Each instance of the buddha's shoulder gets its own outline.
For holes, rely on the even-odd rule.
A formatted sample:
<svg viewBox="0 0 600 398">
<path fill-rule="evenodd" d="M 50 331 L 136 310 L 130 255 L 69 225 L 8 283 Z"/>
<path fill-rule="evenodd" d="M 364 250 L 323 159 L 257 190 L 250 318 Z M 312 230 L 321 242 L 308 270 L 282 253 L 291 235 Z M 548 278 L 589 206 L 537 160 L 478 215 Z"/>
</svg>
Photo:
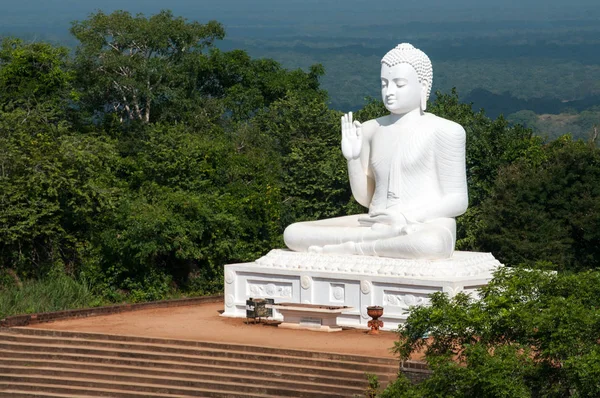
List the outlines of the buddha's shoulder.
<svg viewBox="0 0 600 398">
<path fill-rule="evenodd" d="M 362 133 L 369 137 L 373 135 L 379 127 L 387 124 L 386 121 L 386 116 L 385 116 L 378 118 L 369 120 L 362 123 L 361 128 L 362 126 Z"/>
<path fill-rule="evenodd" d="M 387 115 L 378 118 L 369 120 L 362 123 L 362 127 L 365 128 L 376 128 L 380 126 L 388 124 L 387 121 L 388 116 Z"/>
<path fill-rule="evenodd" d="M 388 114 L 383 116 L 363 122 L 362 124 L 363 132 L 365 129 L 370 130 L 375 130 L 379 128 L 380 127 L 388 127 L 392 125 L 394 120 L 392 119 L 390 114 Z"/>
<path fill-rule="evenodd" d="M 465 132 L 464 128 L 459 124 L 455 122 L 435 115 L 430 113 L 426 113 L 423 115 L 423 119 L 427 127 L 434 131 L 438 134 L 446 135 L 459 136 L 464 136 Z"/>
</svg>

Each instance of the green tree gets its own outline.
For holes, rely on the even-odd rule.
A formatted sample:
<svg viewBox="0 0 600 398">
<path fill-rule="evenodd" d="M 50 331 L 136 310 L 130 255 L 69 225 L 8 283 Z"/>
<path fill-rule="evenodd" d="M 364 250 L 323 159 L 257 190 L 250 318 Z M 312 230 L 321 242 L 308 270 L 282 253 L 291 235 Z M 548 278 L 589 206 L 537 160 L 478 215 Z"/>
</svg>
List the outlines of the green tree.
<svg viewBox="0 0 600 398">
<path fill-rule="evenodd" d="M 73 97 L 71 91 L 72 75 L 69 69 L 68 49 L 44 43 L 25 43 L 17 39 L 8 38 L 3 41 L 0 53 L 0 164 L 0 267 L 13 270 L 20 276 L 45 276 L 50 269 L 57 267 L 75 273 L 92 254 L 90 243 L 95 224 L 113 205 L 119 189 L 113 172 L 118 160 L 113 142 L 103 137 L 84 134 L 75 134 L 68 120 L 75 108 L 71 107 Z"/>
<path fill-rule="evenodd" d="M 56 112 L 63 112 L 70 94 L 72 79 L 72 74 L 70 70 L 68 49 L 41 42 L 25 43 L 21 39 L 11 38 L 5 38 L 0 45 L 0 110 L 9 110 L 15 107 L 32 108 L 44 104 L 47 108 L 51 108 Z"/>
<path fill-rule="evenodd" d="M 117 11 L 107 15 L 100 11 L 91 15 L 87 20 L 74 22 L 70 32 L 80 41 L 76 56 L 76 70 L 83 103 L 98 114 L 113 113 L 121 120 L 133 120 L 148 123 L 152 120 L 154 109 L 173 100 L 177 93 L 182 82 L 180 76 L 186 76 L 186 59 L 197 56 L 206 48 L 211 46 L 215 39 L 223 39 L 225 30 L 217 21 L 211 21 L 206 24 L 195 22 L 187 22 L 184 18 L 176 17 L 169 11 L 163 11 L 148 18 L 141 14 L 134 16 L 124 11 Z"/>
<path fill-rule="evenodd" d="M 527 264 L 532 267 L 539 260 L 551 262 L 563 269 L 584 269 L 597 268 L 600 264 L 600 149 L 583 141 L 574 141 L 567 135 L 544 146 L 540 156 L 534 163 L 529 159 L 523 159 L 501 169 L 490 196 L 481 205 L 481 222 L 477 231 L 476 246 L 494 253 L 500 260 L 509 265 Z"/>
<path fill-rule="evenodd" d="M 308 73 L 301 70 L 287 70 L 279 63 L 271 59 L 252 59 L 245 51 L 237 50 L 222 52 L 217 49 L 212 49 L 207 57 L 198 57 L 190 60 L 190 64 L 187 68 L 191 75 L 190 79 L 192 83 L 189 87 L 198 95 L 204 97 L 219 98 L 223 99 L 227 110 L 234 121 L 246 121 L 257 113 L 261 109 L 283 98 L 289 93 L 293 92 L 297 96 L 302 96 L 307 100 L 316 97 L 326 100 L 327 94 L 319 87 L 319 79 L 324 73 L 323 67 L 317 64 L 310 67 Z M 193 92 L 188 97 L 193 97 Z"/>
<path fill-rule="evenodd" d="M 119 190 L 113 171 L 118 163 L 114 143 L 104 138 L 72 133 L 68 124 L 63 121 L 53 121 L 54 113 L 37 107 L 29 110 L 18 108 L 8 112 L 0 112 L 0 145 L 3 149 L 0 153 L 0 256 L 3 267 L 15 269 L 21 276 L 44 276 L 49 269 L 55 266 L 63 267 L 72 272 L 76 271 L 89 253 L 89 244 L 96 223 L 114 204 Z"/>
<path fill-rule="evenodd" d="M 243 51 L 222 52 L 211 47 L 213 40 L 224 37 L 223 27 L 215 22 L 204 25 L 189 23 L 165 11 L 148 18 L 119 11 L 109 15 L 98 12 L 85 21 L 73 23 L 72 33 L 81 41 L 75 61 L 84 106 L 106 116 L 103 126 L 116 140 L 122 159 L 117 173 L 128 186 L 114 213 L 108 214 L 94 243 L 102 256 L 98 272 L 107 290 L 123 288 L 143 297 L 143 286 L 155 286 L 153 298 L 163 297 L 172 281 L 181 287 L 193 285 L 194 274 L 218 282 L 223 264 L 254 259 L 281 243 L 283 209 L 293 209 L 301 214 L 314 204 L 288 202 L 288 208 L 282 205 L 282 190 L 289 185 L 288 173 L 302 173 L 306 165 L 311 166 L 311 177 L 326 196 L 330 183 L 317 175 L 320 170 L 311 163 L 316 159 L 323 164 L 329 162 L 329 142 L 319 135 L 328 134 L 330 112 L 325 103 L 326 95 L 319 87 L 319 78 L 324 72 L 317 64 L 307 71 L 289 71 L 273 60 L 251 58 Z M 301 137 L 312 154 L 288 169 L 287 158 L 294 144 L 281 139 L 282 127 L 267 118 L 280 112 L 285 117 L 300 117 L 300 131 L 310 122 L 318 128 L 314 135 Z M 293 108 L 299 105 L 302 109 L 294 114 Z M 135 214 L 128 214 L 135 208 L 141 209 Z M 142 122 L 122 124 L 124 120 Z"/>
<path fill-rule="evenodd" d="M 273 140 L 273 145 L 281 161 L 280 165 L 281 175 L 279 180 L 282 200 L 281 221 L 282 228 L 296 221 L 329 218 L 364 211 L 352 198 L 348 182 L 346 162 L 340 151 L 340 113 L 329 109 L 323 99 L 318 97 L 307 100 L 305 96 L 290 93 L 287 97 L 274 103 L 266 110 L 255 118 L 256 127 Z"/>
<path fill-rule="evenodd" d="M 135 146 L 123 158 L 121 171 L 122 177 L 128 184 L 128 192 L 119 203 L 116 210 L 102 227 L 96 244 L 102 256 L 99 274 L 106 290 L 125 289 L 133 293 L 136 300 L 161 298 L 175 286 L 195 292 L 210 292 L 221 289 L 222 267 L 228 263 L 254 260 L 276 245 L 281 232 L 279 228 L 278 158 L 274 157 L 269 145 L 263 142 L 254 130 L 246 131 L 247 125 L 237 125 L 242 131 L 224 131 L 217 127 L 198 133 L 194 128 L 180 124 L 169 125 L 157 123 L 145 126 L 142 134 L 136 134 Z"/>
<path fill-rule="evenodd" d="M 429 379 L 415 386 L 410 386 L 403 380 L 398 381 L 407 389 L 401 392 L 391 386 L 389 390 L 397 392 L 396 397 L 592 397 L 600 395 L 597 376 L 600 371 L 598 340 L 600 336 L 599 288 L 600 273 L 596 271 L 568 274 L 529 270 L 504 268 L 497 273 L 492 281 L 480 291 L 480 300 L 475 300 L 462 293 L 451 299 L 445 294 L 437 293 L 432 296 L 431 306 L 412 308 L 407 321 L 400 329 L 400 340 L 395 349 L 404 359 L 416 352 L 423 352 L 433 374 Z"/>
</svg>

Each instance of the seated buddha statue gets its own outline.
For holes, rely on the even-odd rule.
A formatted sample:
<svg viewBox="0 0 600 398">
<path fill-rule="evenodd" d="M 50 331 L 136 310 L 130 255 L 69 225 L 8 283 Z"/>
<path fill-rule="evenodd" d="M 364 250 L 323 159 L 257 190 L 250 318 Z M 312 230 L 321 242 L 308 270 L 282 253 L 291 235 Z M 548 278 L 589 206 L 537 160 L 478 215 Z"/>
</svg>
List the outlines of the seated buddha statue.
<svg viewBox="0 0 600 398">
<path fill-rule="evenodd" d="M 381 61 L 381 93 L 384 104 L 390 114 L 364 123 L 354 120 L 351 112 L 341 117 L 341 150 L 347 161 L 350 184 L 355 201 L 368 208 L 368 213 L 328 219 L 295 223 L 287 227 L 284 233 L 284 241 L 290 250 L 322 253 L 363 255 L 410 259 L 439 259 L 452 257 L 456 239 L 456 217 L 464 213 L 468 205 L 465 157 L 466 132 L 459 124 L 425 112 L 432 85 L 432 64 L 425 53 L 404 42 L 387 53 Z"/>
</svg>

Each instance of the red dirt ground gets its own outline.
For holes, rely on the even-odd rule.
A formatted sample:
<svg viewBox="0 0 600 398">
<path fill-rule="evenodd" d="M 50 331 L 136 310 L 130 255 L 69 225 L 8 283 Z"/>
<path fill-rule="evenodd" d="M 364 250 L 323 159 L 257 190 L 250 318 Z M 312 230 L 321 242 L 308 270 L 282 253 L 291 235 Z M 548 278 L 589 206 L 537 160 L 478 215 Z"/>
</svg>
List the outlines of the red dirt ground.
<svg viewBox="0 0 600 398">
<path fill-rule="evenodd" d="M 32 328 L 97 333 L 204 341 L 275 347 L 282 348 L 395 358 L 390 351 L 398 334 L 391 332 L 382 332 L 378 335 L 368 335 L 365 330 L 345 329 L 340 332 L 328 333 L 304 330 L 278 329 L 275 324 L 245 324 L 245 318 L 227 318 L 219 316 L 224 306 L 222 302 L 187 306 L 133 311 L 111 315 L 72 319 L 33 325 Z"/>
</svg>

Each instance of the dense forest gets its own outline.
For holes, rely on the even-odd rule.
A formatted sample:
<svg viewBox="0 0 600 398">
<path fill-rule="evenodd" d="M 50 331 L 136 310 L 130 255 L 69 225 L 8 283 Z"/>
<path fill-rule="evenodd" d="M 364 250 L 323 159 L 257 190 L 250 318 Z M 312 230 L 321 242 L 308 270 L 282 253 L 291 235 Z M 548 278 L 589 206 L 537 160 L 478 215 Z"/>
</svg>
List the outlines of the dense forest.
<svg viewBox="0 0 600 398">
<path fill-rule="evenodd" d="M 333 72 L 319 64 L 291 70 L 271 58 L 254 58 L 247 51 L 217 47 L 227 32 L 219 22 L 196 23 L 163 11 L 149 17 L 118 11 L 108 14 L 99 11 L 72 25 L 71 33 L 77 44 L 75 52 L 55 44 L 4 37 L 0 51 L 0 318 L 19 313 L 213 293 L 222 290 L 223 264 L 253 260 L 282 244 L 282 230 L 292 222 L 364 212 L 351 196 L 344 159 L 339 150 L 339 116 L 321 82 Z M 423 383 L 411 385 L 402 377 L 381 396 L 440 397 L 591 397 L 600 395 L 600 270 L 600 155 L 596 135 L 582 141 L 560 133 L 551 141 L 501 116 L 491 118 L 460 100 L 456 90 L 438 91 L 428 107 L 431 112 L 462 124 L 467 132 L 467 161 L 470 207 L 458 220 L 458 249 L 491 252 L 507 266 L 482 292 L 479 302 L 461 294 L 452 299 L 436 294 L 431 307 L 413 309 L 395 350 L 403 357 L 423 348 L 434 375 Z M 370 99 L 355 114 L 362 122 L 386 113 L 381 101 Z"/>
</svg>

